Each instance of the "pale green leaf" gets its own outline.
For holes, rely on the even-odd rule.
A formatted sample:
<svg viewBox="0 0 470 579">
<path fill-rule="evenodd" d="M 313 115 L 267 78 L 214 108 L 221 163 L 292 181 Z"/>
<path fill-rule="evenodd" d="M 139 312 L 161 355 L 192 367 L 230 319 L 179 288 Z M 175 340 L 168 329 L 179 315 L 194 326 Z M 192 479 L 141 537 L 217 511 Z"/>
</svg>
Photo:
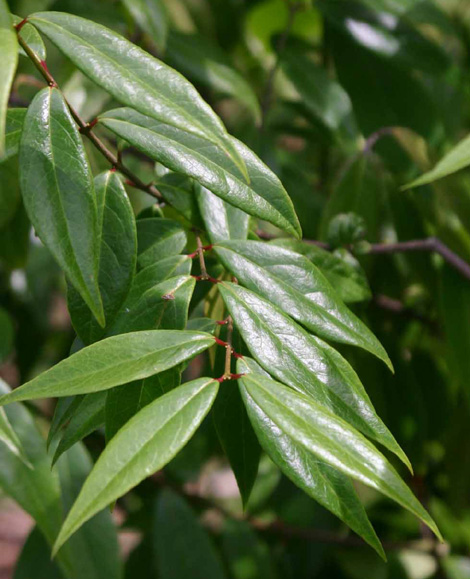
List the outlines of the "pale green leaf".
<svg viewBox="0 0 470 579">
<path fill-rule="evenodd" d="M 183 361 L 191 358 L 214 344 L 214 338 L 208 334 L 198 332 L 162 330 L 136 332 L 110 337 L 84 348 L 9 394 L 0 397 L 0 405 L 16 401 L 48 397 L 58 397 L 102 391 L 128 382 L 153 375 L 172 367 Z"/>
<path fill-rule="evenodd" d="M 68 515 L 55 543 L 54 552 L 93 515 L 124 494 L 148 476 L 160 469 L 170 461 L 188 441 L 194 433 L 211 407 L 217 393 L 218 383 L 211 378 L 200 378 L 184 385 L 159 398 L 145 407 L 137 414 L 115 435 L 99 458 Z"/>
<path fill-rule="evenodd" d="M 165 49 L 168 31 L 168 16 L 165 4 L 163 0 L 121 0 L 139 27 L 149 36 L 151 40 L 161 52 Z"/>
</svg>

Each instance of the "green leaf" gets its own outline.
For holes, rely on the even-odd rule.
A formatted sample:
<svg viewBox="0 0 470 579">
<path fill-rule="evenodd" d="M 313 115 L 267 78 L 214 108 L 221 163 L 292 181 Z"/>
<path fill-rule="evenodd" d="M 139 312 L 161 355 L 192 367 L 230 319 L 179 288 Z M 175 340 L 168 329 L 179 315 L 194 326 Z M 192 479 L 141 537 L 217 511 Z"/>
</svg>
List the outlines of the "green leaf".
<svg viewBox="0 0 470 579">
<path fill-rule="evenodd" d="M 148 35 L 159 51 L 164 51 L 166 44 L 168 32 L 168 17 L 166 8 L 163 0 L 121 0 L 139 27 Z"/>
<path fill-rule="evenodd" d="M 211 43 L 205 36 L 194 34 L 186 34 L 172 30 L 169 36 L 165 59 L 169 64 L 181 72 L 190 79 L 210 88 L 221 95 L 233 97 L 246 107 L 258 124 L 261 117 L 261 109 L 256 95 L 251 87 L 239 72 L 234 69 L 228 57 L 218 45 Z"/>
<path fill-rule="evenodd" d="M 90 169 L 79 133 L 60 92 L 56 89 L 46 88 L 39 92 L 33 100 L 26 115 L 20 146 L 20 183 L 26 209 L 37 234 L 53 255 L 70 280 L 92 311 L 101 326 L 105 324 L 103 308 L 98 286 L 98 267 L 100 238 L 96 202 Z"/>
<path fill-rule="evenodd" d="M 2 156 L 0 154 L 0 163 L 17 154 L 19 149 L 19 145 L 21 137 L 23 125 L 27 110 L 26 108 L 8 108 L 6 117 L 5 138 L 5 148 Z"/>
<path fill-rule="evenodd" d="M 219 118 L 184 77 L 163 63 L 113 31 L 92 21 L 69 14 L 57 12 L 42 12 L 29 16 L 29 21 L 51 40 L 83 73 L 113 96 L 118 101 L 158 120 L 200 137 L 221 147 L 230 158 L 245 172 L 244 163 Z"/>
<path fill-rule="evenodd" d="M 189 304 L 195 287 L 195 279 L 190 276 L 180 276 L 171 278 L 151 287 L 147 288 L 141 294 L 133 288 L 115 322 L 109 329 L 109 334 L 119 334 L 144 330 L 169 329 L 184 329 L 187 321 Z"/>
<path fill-rule="evenodd" d="M 136 228 L 133 210 L 121 181 L 115 173 L 108 171 L 97 176 L 94 181 L 98 207 L 98 221 L 101 234 L 98 281 L 107 327 L 111 325 L 118 311 L 129 291 L 135 271 L 137 246 Z M 101 338 L 105 332 L 104 328 L 99 327 L 86 304 L 74 288 L 70 285 L 67 296 L 69 310 L 75 330 L 85 344 L 89 344 Z"/>
<path fill-rule="evenodd" d="M 224 241 L 214 246 L 214 250 L 226 268 L 230 270 L 243 285 L 269 300 L 311 331 L 326 339 L 360 347 L 373 354 L 383 361 L 392 369 L 390 359 L 377 339 L 362 321 L 358 318 L 345 306 L 324 276 L 306 257 L 278 246 L 255 241 Z"/>
<path fill-rule="evenodd" d="M 271 241 L 271 243 L 303 255 L 309 259 L 323 274 L 335 290 L 339 297 L 346 303 L 350 303 L 369 300 L 372 296 L 366 275 L 359 263 L 350 252 L 344 249 L 338 249 L 332 252 L 323 249 L 315 245 L 291 239 L 279 239 Z"/>
<path fill-rule="evenodd" d="M 30 245 L 29 245 L 31 225 L 22 202 L 20 202 L 15 212 L 9 221 L 4 227 L 0 228 L 0 258 L 6 268 L 11 270 L 22 268 L 26 265 Z"/>
<path fill-rule="evenodd" d="M 0 84 L 0 157 L 4 154 L 5 138 L 5 129 L 7 110 L 11 87 L 17 66 L 18 58 L 18 43 L 16 33 L 12 25 L 12 21 L 8 6 L 5 0 L 0 0 L 0 52 L 1 56 L 0 65 L 0 77 L 2 80 Z"/>
<path fill-rule="evenodd" d="M 50 559 L 50 548 L 46 540 L 37 526 L 35 526 L 27 537 L 16 563 L 13 579 L 29 579 L 33 577 L 36 579 L 65 579 L 56 563 Z"/>
<path fill-rule="evenodd" d="M 228 239 L 246 239 L 248 234 L 249 218 L 248 214 L 224 201 L 212 193 L 206 188 L 202 186 L 197 186 L 195 190 L 200 212 L 204 222 L 207 233 L 211 242 L 214 243 Z"/>
<path fill-rule="evenodd" d="M 382 493 L 413 513 L 420 519 L 442 540 L 442 536 L 433 520 L 383 455 L 357 431 L 352 428 L 344 421 L 310 398 L 264 376 L 257 374 L 247 374 L 240 380 L 243 396 L 248 408 L 256 406 L 270 419 L 274 427 L 290 438 L 306 452 L 313 455 L 319 460 L 347 475 Z"/>
<path fill-rule="evenodd" d="M 377 415 L 367 394 L 357 375 L 347 361 L 336 351 L 318 338 L 309 334 L 274 305 L 250 291 L 235 284 L 224 282 L 217 285 L 238 330 L 252 355 L 261 366 L 272 375 L 296 390 L 309 396 L 371 438 L 378 441 L 394 453 L 411 469 L 409 461 L 389 430 Z"/>
<path fill-rule="evenodd" d="M 100 123 L 143 152 L 173 171 L 190 176 L 213 193 L 229 203 L 250 214 L 270 222 L 297 237 L 301 236 L 300 226 L 291 201 L 281 183 L 271 170 L 247 147 L 235 139 L 231 138 L 234 146 L 245 163 L 249 178 L 248 182 L 235 164 L 216 146 L 212 146 L 200 138 L 164 123 L 160 123 L 131 109 L 125 108 L 106 112 L 100 116 Z"/>
<path fill-rule="evenodd" d="M 52 465 L 54 465 L 64 452 L 71 448 L 75 444 L 97 429 L 104 424 L 105 418 L 105 411 L 106 391 L 102 391 L 76 398 L 74 405 L 73 414 L 68 423 L 64 428 L 52 460 Z"/>
<path fill-rule="evenodd" d="M 219 440 L 235 476 L 244 508 L 246 508 L 249 498 L 257 477 L 261 453 L 261 449 L 250 422 L 238 389 L 234 387 L 233 382 L 222 382 L 219 393 L 211 413 Z M 225 370 L 225 359 L 226 349 L 217 347 L 215 355 L 213 375 L 222 376 Z M 239 332 L 234 328 L 232 335 L 232 343 L 235 350 L 240 351 L 242 346 Z M 219 338 L 223 340 L 227 340 L 227 326 L 222 326 Z"/>
<path fill-rule="evenodd" d="M 242 378 L 240 388 L 251 422 L 261 444 L 265 451 L 286 476 L 311 497 L 343 521 L 377 551 L 380 556 L 385 559 L 385 555 L 382 546 L 348 477 L 342 474 L 318 458 L 282 429 L 248 396 L 244 387 L 244 378 Z M 237 372 L 251 376 L 256 381 L 269 380 L 269 376 L 252 360 L 246 358 L 237 362 Z"/>
<path fill-rule="evenodd" d="M 193 181 L 186 176 L 171 172 L 169 172 L 155 180 L 155 185 L 162 195 L 163 199 L 174 209 L 186 218 L 189 223 L 197 225 L 200 220 L 198 213 L 198 209 L 193 190 Z"/>
<path fill-rule="evenodd" d="M 45 45 L 38 31 L 30 24 L 27 22 L 21 26 L 20 36 L 41 61 L 45 61 L 47 56 Z M 17 26 L 23 20 L 20 16 L 12 15 L 13 24 Z M 19 54 L 23 56 L 27 57 L 26 53 L 23 48 L 19 45 Z"/>
<path fill-rule="evenodd" d="M 295 96 L 302 108 L 306 111 L 307 115 L 318 121 L 329 131 L 338 138 L 352 140 L 358 137 L 358 130 L 354 118 L 351 101 L 348 95 L 339 83 L 331 79 L 326 70 L 318 66 L 305 53 L 305 49 L 301 50 L 290 48 L 284 52 L 280 61 L 282 69 L 293 86 Z"/>
<path fill-rule="evenodd" d="M 144 332 L 137 332 L 111 337 L 84 348 L 9 394 L 0 397 L 0 405 L 16 401 L 48 397 L 58 397 L 95 392 L 108 389 L 135 380 L 147 377 L 172 367 L 183 361 L 191 358 L 214 344 L 214 338 L 208 334 L 187 331 L 155 330 Z"/>
<path fill-rule="evenodd" d="M 185 231 L 179 223 L 170 219 L 158 218 L 146 218 L 137 220 L 138 258 L 138 264 L 142 268 L 152 265 L 161 260 L 172 255 L 181 253 L 187 242 L 187 236 Z"/>
<path fill-rule="evenodd" d="M 56 553 L 66 540 L 86 522 L 89 518 L 135 486 L 145 478 L 168 463 L 190 439 L 211 407 L 217 393 L 218 383 L 210 378 L 200 378 L 184 385 L 159 398 L 145 407 L 137 414 L 115 435 L 99 458 L 68 515 L 56 541 L 53 552 Z"/>
<path fill-rule="evenodd" d="M 144 407 L 159 397 L 179 386 L 181 379 L 181 367 L 177 366 L 153 376 L 121 386 L 112 389 L 107 392 L 105 411 L 106 437 L 110 441 L 125 423 Z"/>
<path fill-rule="evenodd" d="M 191 579 L 225 579 L 226 575 L 218 555 L 209 537 L 189 505 L 179 496 L 167 488 L 160 493 L 156 504 L 154 526 L 156 549 L 156 568 L 160 579 L 181 579 L 185 577 L 191 577 Z M 166 532 L 161 532 L 162 528 Z"/>
<path fill-rule="evenodd" d="M 10 451 L 16 455 L 28 465 L 29 464 L 23 449 L 21 442 L 13 429 L 3 408 L 0 408 L 0 444 L 6 445 Z"/>
<path fill-rule="evenodd" d="M 433 182 L 461 170 L 470 165 L 470 136 L 467 136 L 462 140 L 436 164 L 434 168 L 405 186 L 402 189 L 406 190 Z"/>
<path fill-rule="evenodd" d="M 74 570 L 74 577 L 92 579 L 121 579 L 121 560 L 116 526 L 108 509 L 103 509 L 84 525 L 74 536 L 63 550 L 70 555 Z M 83 484 L 93 467 L 93 463 L 84 445 L 78 443 L 61 457 L 57 464 L 62 494 L 62 500 L 65 512 L 69 510 L 79 493 Z"/>
</svg>

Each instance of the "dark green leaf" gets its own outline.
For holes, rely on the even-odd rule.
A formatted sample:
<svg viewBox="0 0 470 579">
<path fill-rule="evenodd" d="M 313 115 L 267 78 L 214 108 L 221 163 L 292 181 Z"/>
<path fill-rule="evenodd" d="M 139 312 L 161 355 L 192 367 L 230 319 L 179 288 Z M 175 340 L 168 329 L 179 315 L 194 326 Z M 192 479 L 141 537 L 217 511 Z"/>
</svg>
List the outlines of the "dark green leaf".
<svg viewBox="0 0 470 579">
<path fill-rule="evenodd" d="M 221 199 L 202 186 L 196 186 L 196 194 L 200 212 L 204 222 L 207 233 L 212 243 L 228 239 L 246 239 L 248 234 L 249 218 L 248 214 Z"/>
<path fill-rule="evenodd" d="M 189 506 L 183 499 L 170 490 L 165 490 L 160 493 L 156 506 L 156 514 L 154 523 L 156 547 L 156 568 L 161 579 L 181 579 L 185 577 L 191 577 L 191 579 L 222 579 L 226 578 L 220 559 L 206 532 Z M 161 532 L 162 528 L 166 532 Z"/>
<path fill-rule="evenodd" d="M 117 433 L 104 450 L 86 481 L 61 530 L 55 544 L 54 552 L 57 552 L 61 545 L 91 517 L 154 472 L 160 469 L 173 458 L 192 436 L 209 410 L 217 394 L 218 382 L 208 378 L 200 378 L 175 389 L 146 406 L 137 414 Z"/>
<path fill-rule="evenodd" d="M 213 345 L 215 339 L 208 334 L 187 331 L 155 330 L 144 332 L 135 332 L 108 338 L 85 348 L 74 354 L 11 393 L 0 397 L 0 405 L 16 401 L 57 396 L 66 396 L 102 391 L 135 380 L 147 377 L 172 367 L 185 360 L 189 359 Z"/>
<path fill-rule="evenodd" d="M 109 509 L 104 509 L 87 522 L 74 536 L 64 550 L 70 554 L 74 570 L 74 577 L 90 579 L 121 579 L 121 566 L 120 553 L 116 526 L 112 519 Z M 59 459 L 57 466 L 62 494 L 62 500 L 65 513 L 69 510 L 79 493 L 84 482 L 92 469 L 93 464 L 87 451 L 81 443 L 72 448 Z"/>
<path fill-rule="evenodd" d="M 23 125 L 27 110 L 26 108 L 9 108 L 7 111 L 5 133 L 5 147 L 3 155 L 0 155 L 0 162 L 2 162 L 18 153 L 19 146 Z"/>
<path fill-rule="evenodd" d="M 101 326 L 105 324 L 103 308 L 98 286 L 99 244 L 100 239 L 96 201 L 91 173 L 79 133 L 60 92 L 56 89 L 46 88 L 38 93 L 29 107 L 24 123 L 20 147 L 20 181 L 25 207 L 38 235 L 54 256 L 70 280 L 92 311 Z"/>
<path fill-rule="evenodd" d="M 69 14 L 57 12 L 44 12 L 31 15 L 28 20 L 41 31 L 85 74 L 120 102 L 134 108 L 144 114 L 203 138 L 220 146 L 231 159 L 244 171 L 244 163 L 219 118 L 203 100 L 191 84 L 181 75 L 160 61 L 116 33 L 94 22 Z"/>
<path fill-rule="evenodd" d="M 124 424 L 145 406 L 164 394 L 177 387 L 181 381 L 181 367 L 174 367 L 153 376 L 121 386 L 112 389 L 107 392 L 105 410 L 106 436 L 107 440 L 111 440 Z"/>
<path fill-rule="evenodd" d="M 37 30 L 30 24 L 26 22 L 21 26 L 21 37 L 41 61 L 45 61 L 47 56 L 46 52 L 46 48 L 42 39 Z M 13 23 L 16 25 L 20 23 L 23 19 L 17 15 L 12 15 Z M 27 56 L 22 47 L 19 47 L 19 55 Z"/>
<path fill-rule="evenodd" d="M 82 397 L 77 397 L 72 417 L 68 423 L 64 428 L 58 445 L 53 456 L 52 464 L 55 464 L 62 454 L 70 448 L 77 442 L 81 440 L 104 424 L 105 418 L 105 411 L 106 391 L 89 394 Z"/>
<path fill-rule="evenodd" d="M 29 250 L 29 237 L 31 225 L 25 210 L 23 203 L 20 202 L 14 214 L 8 223 L 4 227 L 0 229 L 0 258 L 7 269 L 17 269 L 25 266 Z"/>
<path fill-rule="evenodd" d="M 195 279 L 190 276 L 180 276 L 171 278 L 151 287 L 145 289 L 144 293 L 139 293 L 133 288 L 116 319 L 109 329 L 109 334 L 119 334 L 144 330 L 169 329 L 184 329 L 187 321 L 189 304 L 195 287 Z"/>
<path fill-rule="evenodd" d="M 100 118 L 100 123 L 143 152 L 172 170 L 192 177 L 212 192 L 226 201 L 248 213 L 265 220 L 298 237 L 301 235 L 300 226 L 291 201 L 278 178 L 260 160 L 254 153 L 239 141 L 232 137 L 232 143 L 245 163 L 248 175 L 248 182 L 235 164 L 216 146 L 210 145 L 201 138 L 166 124 L 160 123 L 131 109 L 125 108 L 106 112 Z"/>
<path fill-rule="evenodd" d="M 0 164 L 0 229 L 8 225 L 15 215 L 21 202 L 21 197 L 18 174 L 18 160 L 15 158 L 10 158 L 9 160 Z"/>
<path fill-rule="evenodd" d="M 435 523 L 383 455 L 358 432 L 353 429 L 343 420 L 337 417 L 308 397 L 262 375 L 250 373 L 241 378 L 242 394 L 248 408 L 259 407 L 262 413 L 267 416 L 275 428 L 280 430 L 308 453 L 314 455 L 321 461 L 347 475 L 360 481 L 384 494 L 417 516 L 442 540 L 440 533 Z"/>
<path fill-rule="evenodd" d="M 286 476 L 311 497 L 342 520 L 369 544 L 374 548 L 381 557 L 386 558 L 380 542 L 354 489 L 349 478 L 322 461 L 276 424 L 246 393 L 243 388 L 243 380 L 241 390 L 252 423 L 259 440 L 265 451 Z M 253 380 L 269 380 L 269 376 L 252 360 L 247 358 L 238 362 L 237 367 L 237 372 L 245 374 L 253 373 Z"/>
<path fill-rule="evenodd" d="M 198 213 L 198 209 L 193 190 L 193 181 L 185 175 L 170 172 L 160 177 L 155 181 L 155 185 L 162 195 L 165 201 L 174 209 L 182 215 L 192 224 L 197 224 L 200 219 Z"/>
<path fill-rule="evenodd" d="M 297 94 L 295 95 L 306 112 L 323 125 L 337 138 L 352 140 L 357 138 L 357 129 L 349 96 L 337 82 L 331 79 L 326 70 L 317 65 L 305 55 L 305 50 L 300 51 L 291 48 L 283 53 L 281 61 L 282 69 L 290 80 Z"/>
<path fill-rule="evenodd" d="M 169 219 L 157 218 L 145 218 L 137 220 L 138 258 L 138 263 L 141 268 L 153 265 L 157 262 L 172 255 L 181 253 L 187 242 L 187 236 L 185 231 L 181 225 L 175 221 Z"/>
<path fill-rule="evenodd" d="M 0 77 L 2 80 L 0 84 L 0 157 L 4 154 L 5 138 L 5 129 L 8 101 L 13 80 L 16 70 L 18 59 L 18 44 L 17 37 L 12 25 L 12 21 L 8 6 L 5 0 L 0 0 L 0 52 L 1 56 L 0 65 Z"/>
<path fill-rule="evenodd" d="M 309 334 L 274 305 L 248 290 L 232 283 L 223 282 L 219 285 L 219 289 L 238 330 L 252 355 L 269 373 L 298 391 L 310 396 L 315 400 L 396 454 L 411 469 L 410 462 L 388 429 L 377 415 L 367 394 L 357 375 L 345 359 L 336 351 L 318 338 Z"/>
<path fill-rule="evenodd" d="M 13 322 L 11 317 L 8 312 L 4 308 L 0 306 L 0 364 L 4 362 L 10 353 L 13 347 L 14 337 L 14 331 Z"/>
<path fill-rule="evenodd" d="M 185 34 L 172 30 L 169 36 L 165 58 L 171 66 L 177 69 L 189 78 L 211 88 L 221 95 L 234 97 L 242 103 L 253 116 L 256 122 L 260 121 L 261 112 L 259 102 L 252 88 L 239 72 L 234 69 L 228 57 L 217 45 L 212 43 L 204 36 L 193 34 Z"/>
<path fill-rule="evenodd" d="M 168 31 L 168 17 L 166 8 L 163 0 L 122 0 L 124 5 L 130 13 L 137 24 L 144 32 L 148 34 L 151 40 L 161 52 L 165 49 Z"/>
<path fill-rule="evenodd" d="M 32 576 L 35 579 L 63 579 L 63 576 L 55 562 L 51 560 L 50 553 L 50 547 L 38 527 L 36 525 L 28 536 L 17 561 L 14 574 L 12 579 L 31 579 Z"/>
<path fill-rule="evenodd" d="M 107 328 L 111 325 L 130 288 L 135 271 L 137 244 L 135 221 L 133 211 L 124 188 L 116 173 L 109 171 L 96 177 L 94 183 L 98 206 L 98 222 L 101 235 L 98 282 L 103 304 L 106 323 Z M 99 327 L 86 304 L 74 288 L 70 286 L 68 292 L 68 307 L 75 330 L 85 344 L 90 344 L 103 336 L 106 330 Z"/>
<path fill-rule="evenodd" d="M 319 270 L 304 256 L 278 246 L 255 241 L 224 241 L 214 246 L 214 250 L 226 268 L 230 270 L 243 285 L 265 297 L 307 328 L 324 338 L 360 347 L 372 353 L 392 368 L 391 363 L 384 349 L 366 325 L 345 306 L 333 288 Z"/>
<path fill-rule="evenodd" d="M 347 303 L 367 300 L 371 298 L 371 291 L 365 273 L 356 259 L 347 250 L 339 249 L 333 252 L 325 250 L 315 245 L 289 239 L 272 240 L 273 244 L 280 246 L 305 256 L 322 272 L 341 299 Z"/>
</svg>

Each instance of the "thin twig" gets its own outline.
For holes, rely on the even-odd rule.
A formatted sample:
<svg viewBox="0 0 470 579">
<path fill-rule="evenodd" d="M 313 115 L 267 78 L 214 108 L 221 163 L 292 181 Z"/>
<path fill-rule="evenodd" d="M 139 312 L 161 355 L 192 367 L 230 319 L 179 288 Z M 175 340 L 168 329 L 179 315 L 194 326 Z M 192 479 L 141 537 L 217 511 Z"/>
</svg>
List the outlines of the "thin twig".
<svg viewBox="0 0 470 579">
<path fill-rule="evenodd" d="M 231 374 L 232 345 L 233 331 L 233 321 L 231 316 L 228 316 L 227 321 L 227 341 L 225 357 L 224 377 L 229 377 Z"/>
<path fill-rule="evenodd" d="M 146 184 L 136 175 L 126 167 L 122 163 L 106 146 L 96 135 L 92 130 L 94 123 L 86 123 L 79 115 L 64 97 L 66 103 L 72 116 L 77 124 L 81 133 L 85 135 L 92 143 L 95 147 L 110 163 L 113 167 L 130 179 L 135 187 L 147 193 L 153 197 L 160 200 L 163 197 L 156 187 L 151 184 Z M 59 88 L 57 83 L 49 71 L 45 62 L 41 61 L 30 47 L 18 33 L 18 41 L 36 68 L 51 88 L 52 87 Z"/>
<path fill-rule="evenodd" d="M 197 253 L 199 260 L 200 265 L 201 275 L 199 276 L 201 280 L 206 280 L 210 277 L 208 275 L 204 257 L 204 248 L 199 235 L 196 235 L 197 249 Z"/>
</svg>

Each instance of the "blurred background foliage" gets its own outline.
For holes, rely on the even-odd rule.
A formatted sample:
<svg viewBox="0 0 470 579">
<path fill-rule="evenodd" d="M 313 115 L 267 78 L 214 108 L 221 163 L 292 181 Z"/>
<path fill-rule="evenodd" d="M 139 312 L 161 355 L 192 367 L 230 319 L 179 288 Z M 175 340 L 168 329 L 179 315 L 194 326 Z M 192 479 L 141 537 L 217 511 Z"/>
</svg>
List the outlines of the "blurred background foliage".
<svg viewBox="0 0 470 579">
<path fill-rule="evenodd" d="M 470 578 L 470 281 L 431 252 L 366 255 L 364 243 L 390 243 L 435 236 L 470 263 L 470 177 L 467 170 L 430 185 L 404 191 L 401 187 L 427 170 L 467 134 L 470 126 L 470 2 L 466 0 L 127 0 L 9 0 L 11 11 L 22 17 L 40 10 L 58 10 L 80 15 L 118 31 L 171 65 L 191 80 L 224 121 L 229 131 L 258 153 L 281 178 L 293 200 L 306 238 L 331 244 L 333 253 L 307 244 L 296 247 L 321 267 L 347 302 L 365 320 L 386 347 L 397 372 L 391 376 L 383 365 L 358 351 L 344 351 L 362 379 L 378 411 L 412 461 L 416 477 L 406 479 L 434 517 L 449 544 L 437 546 L 413 517 L 369 490 L 359 488 L 370 517 L 387 550 L 389 562 L 385 565 L 371 550 L 352 539 L 341 523 L 293 486 L 265 458 L 247 511 L 252 520 L 243 521 L 239 496 L 209 420 L 166 470 L 165 481 L 187 491 L 187 500 L 157 481 L 146 481 L 121 500 L 121 529 L 135 533 L 134 546 L 126 560 L 125 578 L 175 577 L 210 577 L 221 564 L 232 579 L 314 578 L 424 579 L 433 577 Z M 0 162 L 0 377 L 15 387 L 68 355 L 74 336 L 65 303 L 65 282 L 54 261 L 32 232 L 20 199 L 15 155 Z M 46 60 L 71 104 L 88 120 L 114 103 L 48 44 Z M 14 107 L 26 107 L 42 83 L 29 61 L 22 58 L 10 103 Z M 171 178 L 146 160 L 124 149 L 125 162 L 145 181 L 153 180 L 170 196 L 175 190 Z M 35 549 L 37 564 L 48 565 L 48 551 L 35 530 L 24 548 Z M 127 188 L 136 212 L 151 204 L 142 192 Z M 104 445 L 101 431 L 84 440 L 93 457 Z M 54 408 L 30 406 L 43 430 Z M 261 229 L 264 236 L 279 236 L 271 225 L 253 224 L 252 238 Z M 108 168 L 87 143 L 89 157 L 95 171 Z M 14 577 L 32 577 L 20 564 Z M 356 257 L 343 248 L 353 243 Z M 280 520 L 270 528 L 260 523 Z M 190 543 L 191 560 L 184 556 Z M 202 315 L 196 306 L 193 317 Z"/>
</svg>

